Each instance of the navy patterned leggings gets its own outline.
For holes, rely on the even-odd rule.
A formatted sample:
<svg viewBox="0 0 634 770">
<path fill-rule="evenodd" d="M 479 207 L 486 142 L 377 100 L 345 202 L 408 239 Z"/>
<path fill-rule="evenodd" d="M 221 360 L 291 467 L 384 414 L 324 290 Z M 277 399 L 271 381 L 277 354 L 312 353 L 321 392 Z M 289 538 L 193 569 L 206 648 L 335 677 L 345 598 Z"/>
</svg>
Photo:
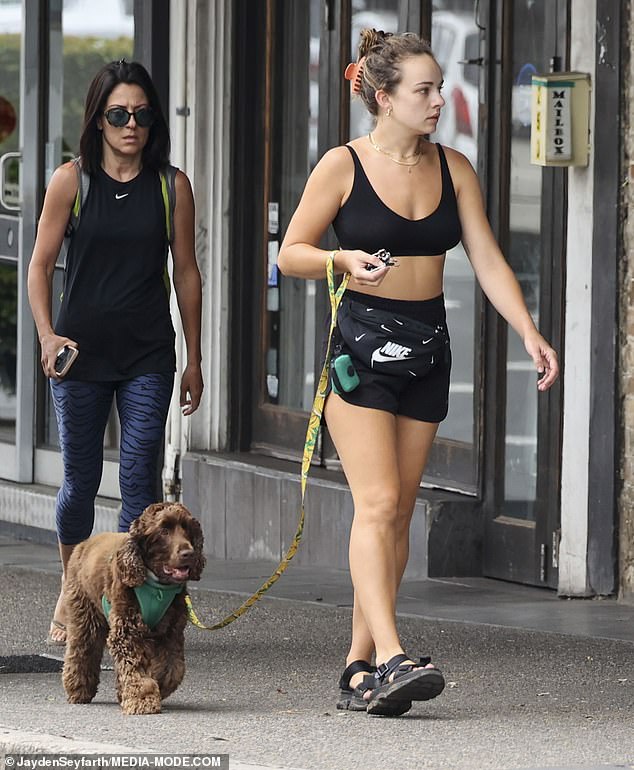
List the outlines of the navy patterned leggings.
<svg viewBox="0 0 634 770">
<path fill-rule="evenodd" d="M 57 495 L 56 522 L 59 541 L 65 545 L 75 545 L 91 536 L 94 521 L 94 502 L 103 472 L 103 438 L 112 403 L 115 396 L 121 427 L 119 477 L 122 505 L 119 522 L 119 531 L 124 532 L 148 505 L 156 501 L 158 462 L 174 380 L 173 372 L 142 375 L 129 380 L 109 382 L 83 382 L 70 380 L 50 381 L 57 421 L 64 468 L 63 483 Z"/>
</svg>

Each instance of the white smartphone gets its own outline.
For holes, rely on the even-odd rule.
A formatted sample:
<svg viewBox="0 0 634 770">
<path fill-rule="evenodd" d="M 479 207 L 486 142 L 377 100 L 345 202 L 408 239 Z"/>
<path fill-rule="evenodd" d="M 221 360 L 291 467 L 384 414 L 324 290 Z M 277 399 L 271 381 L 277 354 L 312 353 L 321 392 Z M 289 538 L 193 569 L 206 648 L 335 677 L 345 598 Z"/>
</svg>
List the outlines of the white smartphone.
<svg viewBox="0 0 634 770">
<path fill-rule="evenodd" d="M 78 349 L 70 345 L 66 345 L 59 350 L 54 363 L 54 371 L 60 378 L 66 375 L 79 353 Z"/>
</svg>

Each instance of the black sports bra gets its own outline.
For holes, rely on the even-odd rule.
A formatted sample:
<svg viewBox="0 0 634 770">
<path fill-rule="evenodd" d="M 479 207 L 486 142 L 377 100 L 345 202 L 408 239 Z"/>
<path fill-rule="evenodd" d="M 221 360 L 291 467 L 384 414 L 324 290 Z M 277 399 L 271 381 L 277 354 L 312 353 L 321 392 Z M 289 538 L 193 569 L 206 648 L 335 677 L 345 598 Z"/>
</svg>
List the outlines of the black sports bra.
<svg viewBox="0 0 634 770">
<path fill-rule="evenodd" d="M 411 220 L 396 213 L 381 200 L 371 185 L 356 153 L 352 147 L 346 145 L 352 156 L 355 168 L 352 191 L 332 222 L 340 247 L 344 249 L 359 249 L 371 253 L 384 248 L 394 256 L 429 256 L 442 254 L 460 242 L 462 233 L 455 192 L 444 152 L 440 144 L 436 144 L 440 159 L 442 190 L 440 202 L 436 210 L 423 219 Z"/>
</svg>

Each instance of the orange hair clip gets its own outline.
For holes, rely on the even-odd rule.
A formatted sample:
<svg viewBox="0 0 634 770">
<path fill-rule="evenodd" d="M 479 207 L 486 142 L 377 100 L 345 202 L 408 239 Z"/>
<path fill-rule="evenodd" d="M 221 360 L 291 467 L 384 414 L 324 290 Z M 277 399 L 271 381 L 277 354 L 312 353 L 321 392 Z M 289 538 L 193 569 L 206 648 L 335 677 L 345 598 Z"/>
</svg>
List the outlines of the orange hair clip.
<svg viewBox="0 0 634 770">
<path fill-rule="evenodd" d="M 344 74 L 344 78 L 350 81 L 350 86 L 351 94 L 359 94 L 361 90 L 364 66 L 366 57 L 364 55 L 356 62 L 349 63 L 346 68 Z"/>
</svg>

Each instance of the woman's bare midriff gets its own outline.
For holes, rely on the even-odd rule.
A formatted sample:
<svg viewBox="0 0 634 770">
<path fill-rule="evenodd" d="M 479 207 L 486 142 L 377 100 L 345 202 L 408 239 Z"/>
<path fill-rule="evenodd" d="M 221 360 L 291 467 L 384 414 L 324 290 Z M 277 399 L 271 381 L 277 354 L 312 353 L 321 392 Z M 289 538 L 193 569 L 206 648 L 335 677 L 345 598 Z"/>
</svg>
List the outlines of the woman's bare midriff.
<svg viewBox="0 0 634 770">
<path fill-rule="evenodd" d="M 445 254 L 434 256 L 413 256 L 400 257 L 392 255 L 399 263 L 397 267 L 390 268 L 379 286 L 375 288 L 367 285 L 361 285 L 351 278 L 347 288 L 374 296 L 403 300 L 424 300 L 436 297 L 443 292 L 443 277 L 445 258 Z"/>
</svg>

